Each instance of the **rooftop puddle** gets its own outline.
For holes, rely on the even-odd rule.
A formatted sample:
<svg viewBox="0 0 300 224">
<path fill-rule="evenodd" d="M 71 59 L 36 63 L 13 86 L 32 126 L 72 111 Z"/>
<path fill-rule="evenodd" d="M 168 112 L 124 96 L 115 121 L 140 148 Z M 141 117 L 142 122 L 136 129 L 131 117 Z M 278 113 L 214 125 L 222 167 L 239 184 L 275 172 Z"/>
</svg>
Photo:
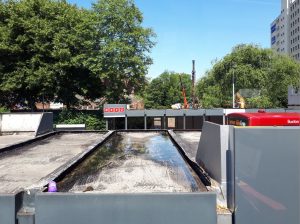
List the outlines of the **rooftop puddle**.
<svg viewBox="0 0 300 224">
<path fill-rule="evenodd" d="M 203 191 L 205 188 L 198 177 L 183 159 L 166 133 L 149 132 L 143 133 L 134 132 L 136 133 L 117 133 L 82 162 L 78 165 L 57 184 L 59 192 L 91 192 L 116 193 L 139 193 L 162 192 L 188 192 Z"/>
</svg>

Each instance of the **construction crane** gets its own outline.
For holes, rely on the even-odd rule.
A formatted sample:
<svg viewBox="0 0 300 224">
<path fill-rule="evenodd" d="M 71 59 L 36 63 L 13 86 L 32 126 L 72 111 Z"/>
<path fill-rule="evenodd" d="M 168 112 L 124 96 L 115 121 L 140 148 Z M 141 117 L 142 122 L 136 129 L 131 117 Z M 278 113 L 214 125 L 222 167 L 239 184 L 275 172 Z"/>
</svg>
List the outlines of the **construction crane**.
<svg viewBox="0 0 300 224">
<path fill-rule="evenodd" d="M 188 104 L 186 96 L 186 91 L 182 81 L 181 75 L 179 75 L 180 82 L 182 93 L 183 99 L 184 97 L 184 102 L 183 107 L 184 109 L 188 109 Z"/>
<path fill-rule="evenodd" d="M 195 81 L 196 77 L 194 76 L 196 76 L 195 65 L 195 60 L 192 60 L 192 67 L 193 65 L 192 70 L 192 89 L 191 93 L 192 101 L 192 108 L 195 109 L 196 109 L 196 105 L 195 94 Z"/>
</svg>

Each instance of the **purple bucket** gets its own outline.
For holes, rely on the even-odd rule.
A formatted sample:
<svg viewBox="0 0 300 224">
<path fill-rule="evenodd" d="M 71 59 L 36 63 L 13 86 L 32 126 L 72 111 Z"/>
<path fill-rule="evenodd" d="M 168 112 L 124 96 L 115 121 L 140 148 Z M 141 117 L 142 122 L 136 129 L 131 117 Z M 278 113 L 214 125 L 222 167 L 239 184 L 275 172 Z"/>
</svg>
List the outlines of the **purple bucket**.
<svg viewBox="0 0 300 224">
<path fill-rule="evenodd" d="M 48 192 L 57 192 L 57 188 L 56 183 L 55 181 L 50 181 L 48 185 Z"/>
</svg>

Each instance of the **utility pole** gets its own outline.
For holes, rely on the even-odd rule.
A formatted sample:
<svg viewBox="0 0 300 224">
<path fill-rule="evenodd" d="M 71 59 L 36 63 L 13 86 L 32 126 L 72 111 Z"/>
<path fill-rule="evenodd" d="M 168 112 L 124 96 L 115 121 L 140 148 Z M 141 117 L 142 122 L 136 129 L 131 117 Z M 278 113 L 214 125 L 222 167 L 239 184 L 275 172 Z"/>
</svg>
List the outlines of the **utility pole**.
<svg viewBox="0 0 300 224">
<path fill-rule="evenodd" d="M 195 109 L 195 78 L 196 74 L 195 67 L 195 60 L 192 60 L 193 67 L 192 72 L 192 95 L 191 93 L 192 97 L 192 108 Z"/>
<path fill-rule="evenodd" d="M 235 82 L 234 69 L 233 70 L 232 85 L 232 108 L 235 108 Z M 235 68 L 234 66 L 233 68 Z"/>
</svg>

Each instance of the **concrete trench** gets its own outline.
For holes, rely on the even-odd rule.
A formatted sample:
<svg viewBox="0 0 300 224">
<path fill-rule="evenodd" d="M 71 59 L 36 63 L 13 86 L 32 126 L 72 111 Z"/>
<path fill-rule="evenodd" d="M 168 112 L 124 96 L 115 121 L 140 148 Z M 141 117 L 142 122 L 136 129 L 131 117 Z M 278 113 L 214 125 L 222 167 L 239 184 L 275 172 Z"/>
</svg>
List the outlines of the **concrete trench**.
<svg viewBox="0 0 300 224">
<path fill-rule="evenodd" d="M 58 182 L 58 190 L 61 192 L 81 192 L 92 191 L 106 193 L 129 193 L 174 192 L 188 192 L 207 191 L 200 179 L 192 169 L 184 160 L 181 156 L 176 147 L 165 132 L 129 133 L 116 132 L 105 144 L 100 147 L 84 161 L 79 164 L 68 174 L 63 179 Z"/>
</svg>

